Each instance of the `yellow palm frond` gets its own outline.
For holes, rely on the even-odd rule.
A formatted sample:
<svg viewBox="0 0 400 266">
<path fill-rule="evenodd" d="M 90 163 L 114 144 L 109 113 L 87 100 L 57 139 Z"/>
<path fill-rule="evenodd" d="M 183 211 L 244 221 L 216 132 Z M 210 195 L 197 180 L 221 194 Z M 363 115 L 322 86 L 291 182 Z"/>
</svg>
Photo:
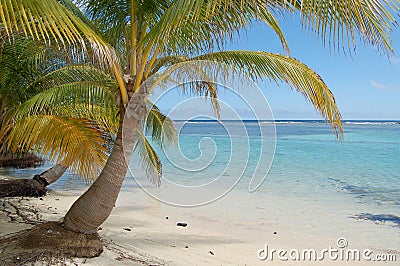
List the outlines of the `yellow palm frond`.
<svg viewBox="0 0 400 266">
<path fill-rule="evenodd" d="M 41 154 L 53 161 L 62 162 L 70 167 L 72 171 L 84 178 L 90 180 L 95 179 L 100 172 L 107 159 L 107 150 L 105 146 L 105 141 L 100 137 L 100 133 L 96 127 L 96 125 L 85 119 L 65 118 L 48 115 L 36 115 L 23 118 L 17 122 L 9 132 L 7 139 L 7 145 L 12 151 L 27 150 L 32 150 Z"/>
<path fill-rule="evenodd" d="M 79 104 L 66 104 L 52 107 L 50 114 L 53 115 L 63 117 L 69 117 L 77 119 L 86 119 L 94 123 L 102 135 L 115 135 L 117 132 L 119 123 L 118 110 L 117 108 L 112 109 L 99 105 L 89 105 L 85 103 Z M 108 136 L 107 139 L 111 139 Z"/>
</svg>

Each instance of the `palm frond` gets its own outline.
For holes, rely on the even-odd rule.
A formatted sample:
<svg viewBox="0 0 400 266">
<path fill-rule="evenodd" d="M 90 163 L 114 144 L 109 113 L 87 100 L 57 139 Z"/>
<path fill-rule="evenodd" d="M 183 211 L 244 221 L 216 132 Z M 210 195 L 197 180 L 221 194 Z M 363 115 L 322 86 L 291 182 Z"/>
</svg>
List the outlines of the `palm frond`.
<svg viewBox="0 0 400 266">
<path fill-rule="evenodd" d="M 147 115 L 143 120 L 145 124 L 142 128 L 145 130 L 137 130 L 137 135 L 136 142 L 134 146 L 134 152 L 138 154 L 141 165 L 145 170 L 147 175 L 151 182 L 160 185 L 162 173 L 162 163 L 158 155 L 147 138 L 146 135 L 150 136 L 153 143 L 161 147 L 167 144 L 177 144 L 177 135 L 173 121 L 162 113 L 156 105 L 148 101 L 147 104 Z"/>
<path fill-rule="evenodd" d="M 190 83 L 175 82 L 170 74 L 163 74 L 157 73 L 161 68 L 172 69 L 176 66 L 178 70 L 182 63 L 187 62 L 191 60 L 191 58 L 187 56 L 166 56 L 164 57 L 160 57 L 155 63 L 150 73 L 153 75 L 154 80 L 156 80 L 152 86 L 149 90 L 151 91 L 157 85 L 169 79 L 173 82 L 178 86 L 181 87 L 183 92 L 187 94 L 195 93 L 196 95 L 203 96 L 210 99 L 215 114 L 220 120 L 220 107 L 218 99 L 218 87 L 212 82 L 213 80 L 203 68 L 199 67 L 195 67 L 195 69 L 188 68 L 185 74 L 192 75 L 199 78 L 195 81 L 192 80 Z"/>
<path fill-rule="evenodd" d="M 162 164 L 160 159 L 158 155 L 149 142 L 143 132 L 138 130 L 137 133 L 136 144 L 135 142 L 134 151 L 140 156 L 141 165 L 145 170 L 147 175 L 152 183 L 155 183 L 156 185 L 160 185 L 162 173 Z"/>
<path fill-rule="evenodd" d="M 104 140 L 99 136 L 101 135 L 96 127 L 92 122 L 85 119 L 65 118 L 48 115 L 36 115 L 23 118 L 15 123 L 6 140 L 8 147 L 13 151 L 34 151 L 46 156 L 51 160 L 57 162 L 62 162 L 67 165 L 77 174 L 86 179 L 91 180 L 95 179 L 100 172 L 107 159 L 107 151 Z"/>
<path fill-rule="evenodd" d="M 108 44 L 92 29 L 67 8 L 55 0 L 40 1 L 38 0 L 0 0 L 0 20 L 10 40 L 12 40 L 13 36 L 21 31 L 27 36 L 43 41 L 49 44 L 53 41 L 61 48 L 66 49 L 70 47 L 72 51 L 76 51 L 77 54 L 87 51 L 86 41 L 89 42 L 92 53 L 99 63 L 105 63 L 115 75 L 119 85 L 123 102 L 127 102 L 127 95 L 123 78 L 123 74 L 115 50 Z"/>
<path fill-rule="evenodd" d="M 200 56 L 194 58 L 191 60 L 209 60 L 226 64 L 231 67 L 236 67 L 244 71 L 253 80 L 265 78 L 269 79 L 277 83 L 284 82 L 304 95 L 306 99 L 310 101 L 321 114 L 326 119 L 331 123 L 336 134 L 343 133 L 342 125 L 340 120 L 341 116 L 332 93 L 319 75 L 305 64 L 293 58 L 277 54 L 263 52 L 245 51 L 223 51 Z"/>
<path fill-rule="evenodd" d="M 222 47 L 227 40 L 230 40 L 242 30 L 250 26 L 253 22 L 258 20 L 266 23 L 278 36 L 285 50 L 288 50 L 288 45 L 277 21 L 275 17 L 271 11 L 274 7 L 267 1 L 258 0 L 254 1 L 227 1 L 223 0 L 211 1 L 182 1 L 172 1 L 166 5 L 165 10 L 149 28 L 149 32 L 141 42 L 142 45 L 151 44 L 156 44 L 157 47 L 169 55 L 172 52 L 179 54 L 190 54 L 214 50 L 214 46 Z"/>
<path fill-rule="evenodd" d="M 389 33 L 394 26 L 396 21 L 396 16 L 398 16 L 400 3 L 398 0 L 384 0 L 380 1 L 372 0 L 331 0 L 327 1 L 313 0 L 274 0 L 271 2 L 284 8 L 289 7 L 291 11 L 293 8 L 299 11 L 304 26 L 319 34 L 324 42 L 327 40 L 338 48 L 342 45 L 351 48 L 355 48 L 357 40 L 357 36 L 360 36 L 365 42 L 374 46 L 385 53 L 394 54 L 390 41 Z"/>
<path fill-rule="evenodd" d="M 68 106 L 72 112 L 77 113 L 78 111 L 76 108 L 80 105 L 84 105 L 88 111 L 96 107 L 94 106 L 102 107 L 106 113 L 111 116 L 116 116 L 117 107 L 114 98 L 106 84 L 102 83 L 99 81 L 81 81 L 79 82 L 73 82 L 52 87 L 37 94 L 26 101 L 18 107 L 17 116 L 24 116 L 38 114 L 55 114 L 55 110 L 60 110 L 60 107 L 64 107 Z M 50 84 L 43 85 L 39 84 L 39 86 L 46 87 Z M 53 83 L 61 82 L 58 80 Z"/>
<path fill-rule="evenodd" d="M 184 62 L 189 60 L 190 58 L 189 56 L 179 55 L 168 55 L 170 56 L 165 56 L 157 58 L 157 59 L 149 72 L 149 76 L 156 74 L 161 68 L 163 68 L 171 66 L 178 63 Z"/>
<path fill-rule="evenodd" d="M 113 135 L 117 133 L 119 121 L 118 110 L 117 108 L 111 109 L 113 108 L 106 107 L 99 105 L 89 105 L 85 103 L 79 104 L 65 104 L 53 107 L 49 110 L 49 114 L 62 117 L 69 117 L 77 119 L 81 118 L 86 119 L 94 123 L 104 139 L 111 140 Z"/>
<path fill-rule="evenodd" d="M 115 93 L 117 89 L 117 85 L 115 81 L 104 71 L 100 69 L 87 65 L 71 65 L 69 66 L 57 67 L 53 69 L 46 74 L 37 78 L 30 83 L 26 86 L 26 90 L 36 91 L 39 92 L 47 90 L 53 87 L 62 85 L 70 83 L 83 82 L 93 82 L 99 84 L 102 88 L 107 90 L 111 93 Z M 101 86 L 100 83 L 104 83 Z"/>
<path fill-rule="evenodd" d="M 19 36 L 12 44 L 6 41 L 0 44 L 0 96 L 7 101 L 8 106 L 21 103 L 31 96 L 24 88 L 30 81 L 36 77 L 41 75 L 42 71 L 42 66 L 49 62 L 48 55 L 52 49 L 48 47 L 45 47 L 39 43 L 31 39 Z"/>
<path fill-rule="evenodd" d="M 148 101 L 147 106 L 147 117 L 145 117 L 144 122 L 145 122 L 144 133 L 150 135 L 153 142 L 157 144 L 161 147 L 167 143 L 176 144 L 177 142 L 177 134 L 174 125 L 173 120 L 164 115 L 157 106 Z"/>
</svg>

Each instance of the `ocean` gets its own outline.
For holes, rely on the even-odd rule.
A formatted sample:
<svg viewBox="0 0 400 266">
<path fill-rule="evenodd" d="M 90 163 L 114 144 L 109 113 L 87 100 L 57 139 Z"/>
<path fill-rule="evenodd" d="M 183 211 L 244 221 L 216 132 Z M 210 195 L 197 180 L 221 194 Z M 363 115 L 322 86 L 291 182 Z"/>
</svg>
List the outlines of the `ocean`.
<svg viewBox="0 0 400 266">
<path fill-rule="evenodd" d="M 184 124 L 180 131 L 179 146 L 166 148 L 164 153 L 160 153 L 164 166 L 164 182 L 177 184 L 183 186 L 203 186 L 218 178 L 225 180 L 213 186 L 223 186 L 239 179 L 234 189 L 246 191 L 258 163 L 265 166 L 259 178 L 269 171 L 263 183 L 254 193 L 294 194 L 298 197 L 313 198 L 322 193 L 326 196 L 344 197 L 352 201 L 381 208 L 384 213 L 400 216 L 400 123 L 395 121 L 344 121 L 344 137 L 343 141 L 337 139 L 333 133 L 331 127 L 322 121 L 278 121 L 276 125 L 276 148 L 273 157 L 269 154 L 260 159 L 261 132 L 263 127 L 271 127 L 270 123 L 243 122 L 247 135 L 227 132 L 226 128 L 235 128 L 236 121 L 226 121 L 221 124 L 213 122 L 196 121 Z M 272 148 L 272 144 L 267 141 L 263 144 Z M 271 169 L 267 166 L 273 158 Z M 178 127 L 183 125 L 178 122 Z M 400 225 L 400 220 L 395 221 Z"/>
<path fill-rule="evenodd" d="M 265 224 L 286 230 L 307 232 L 307 236 L 318 238 L 325 236 L 331 239 L 345 235 L 356 243 L 361 243 L 367 239 L 382 249 L 400 249 L 400 121 L 343 121 L 344 129 L 344 137 L 343 141 L 337 139 L 333 133 L 331 127 L 323 121 L 276 121 L 274 132 L 270 131 L 272 124 L 267 121 L 260 123 L 253 121 L 225 121 L 221 123 L 205 121 L 194 121 L 186 123 L 177 120 L 176 124 L 179 129 L 179 140 L 177 146 L 166 146 L 163 150 L 158 149 L 163 165 L 164 176 L 159 189 L 146 180 L 137 159 L 133 158 L 131 168 L 123 187 L 124 192 L 140 190 L 138 183 L 148 193 L 147 197 L 154 197 L 172 207 L 186 207 L 189 215 L 205 217 L 209 219 L 235 221 L 250 228 L 256 229 Z M 82 189 L 88 186 L 72 173 L 67 173 L 57 182 L 49 187 L 53 190 L 64 192 Z M 49 166 L 45 165 L 35 169 L 0 169 L 0 175 L 8 175 L 20 177 L 29 177 Z M 255 190 L 249 192 L 249 184 L 252 178 L 256 179 Z M 381 238 L 377 240 L 376 233 L 384 231 Z M 266 149 L 261 148 L 262 143 Z"/>
</svg>

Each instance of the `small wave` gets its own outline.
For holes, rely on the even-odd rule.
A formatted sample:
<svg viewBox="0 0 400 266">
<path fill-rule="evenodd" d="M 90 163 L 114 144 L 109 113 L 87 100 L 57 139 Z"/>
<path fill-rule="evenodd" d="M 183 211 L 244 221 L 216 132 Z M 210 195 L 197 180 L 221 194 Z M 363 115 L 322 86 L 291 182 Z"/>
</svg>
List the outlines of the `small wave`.
<svg viewBox="0 0 400 266">
<path fill-rule="evenodd" d="M 385 121 L 379 122 L 373 121 L 375 122 L 370 121 L 360 122 L 351 121 L 347 121 L 343 123 L 345 124 L 354 125 L 393 125 L 400 124 L 400 122 L 398 121 Z"/>
<path fill-rule="evenodd" d="M 305 124 L 305 122 L 295 121 L 276 121 L 272 123 L 279 124 Z M 267 122 L 270 123 L 272 122 Z M 264 123 L 263 121 L 262 123 Z"/>
</svg>

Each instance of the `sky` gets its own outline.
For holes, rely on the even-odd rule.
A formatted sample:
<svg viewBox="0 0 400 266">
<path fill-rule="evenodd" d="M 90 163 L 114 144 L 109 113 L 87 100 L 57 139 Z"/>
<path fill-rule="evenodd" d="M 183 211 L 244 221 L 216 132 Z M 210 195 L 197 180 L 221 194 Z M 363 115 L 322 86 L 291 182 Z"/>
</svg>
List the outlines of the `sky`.
<svg viewBox="0 0 400 266">
<path fill-rule="evenodd" d="M 289 16 L 280 19 L 280 24 L 290 48 L 290 56 L 294 57 L 309 66 L 320 75 L 333 93 L 340 111 L 344 120 L 400 120 L 400 58 L 393 57 L 389 59 L 387 55 L 380 53 L 372 46 L 358 43 L 355 52 L 350 54 L 335 50 L 323 45 L 322 39 L 302 27 L 298 16 Z M 303 96 L 299 93 L 290 89 L 287 85 L 282 83 L 278 87 L 275 83 L 267 81 L 256 82 L 266 97 L 275 119 L 323 119 L 310 103 L 306 102 Z M 284 53 L 281 43 L 275 33 L 264 24 L 258 23 L 249 28 L 237 38 L 235 42 L 226 46 L 226 50 L 249 50 Z M 211 107 L 208 113 L 200 110 L 197 104 L 188 104 L 186 111 L 175 112 L 170 116 L 175 119 L 188 119 L 188 115 L 204 114 L 212 116 Z M 236 105 L 242 119 L 255 119 L 250 114 L 232 95 L 221 93 L 220 98 L 229 104 Z M 393 47 L 397 56 L 400 56 L 400 29 L 395 29 L 391 35 Z M 163 110 L 168 113 L 175 104 L 172 97 L 166 98 Z M 230 115 L 222 110 L 221 119 L 233 119 Z"/>
<path fill-rule="evenodd" d="M 335 51 L 324 45 L 319 37 L 303 28 L 298 17 L 287 16 L 279 22 L 288 42 L 290 50 L 290 56 L 294 57 L 306 64 L 317 72 L 324 80 L 335 96 L 342 118 L 346 120 L 356 119 L 375 120 L 400 120 L 400 58 L 394 57 L 389 59 L 387 55 L 380 53 L 374 48 L 361 43 L 357 44 L 356 52 L 351 55 Z M 269 103 L 275 119 L 321 119 L 313 107 L 305 101 L 302 95 L 289 89 L 287 85 L 276 86 L 273 82 L 258 82 Z M 266 25 L 256 24 L 248 30 L 236 43 L 229 45 L 228 49 L 245 49 L 280 53 L 284 53 L 279 40 Z M 396 29 L 391 33 L 392 43 L 396 56 L 400 56 L 400 29 Z"/>
</svg>

